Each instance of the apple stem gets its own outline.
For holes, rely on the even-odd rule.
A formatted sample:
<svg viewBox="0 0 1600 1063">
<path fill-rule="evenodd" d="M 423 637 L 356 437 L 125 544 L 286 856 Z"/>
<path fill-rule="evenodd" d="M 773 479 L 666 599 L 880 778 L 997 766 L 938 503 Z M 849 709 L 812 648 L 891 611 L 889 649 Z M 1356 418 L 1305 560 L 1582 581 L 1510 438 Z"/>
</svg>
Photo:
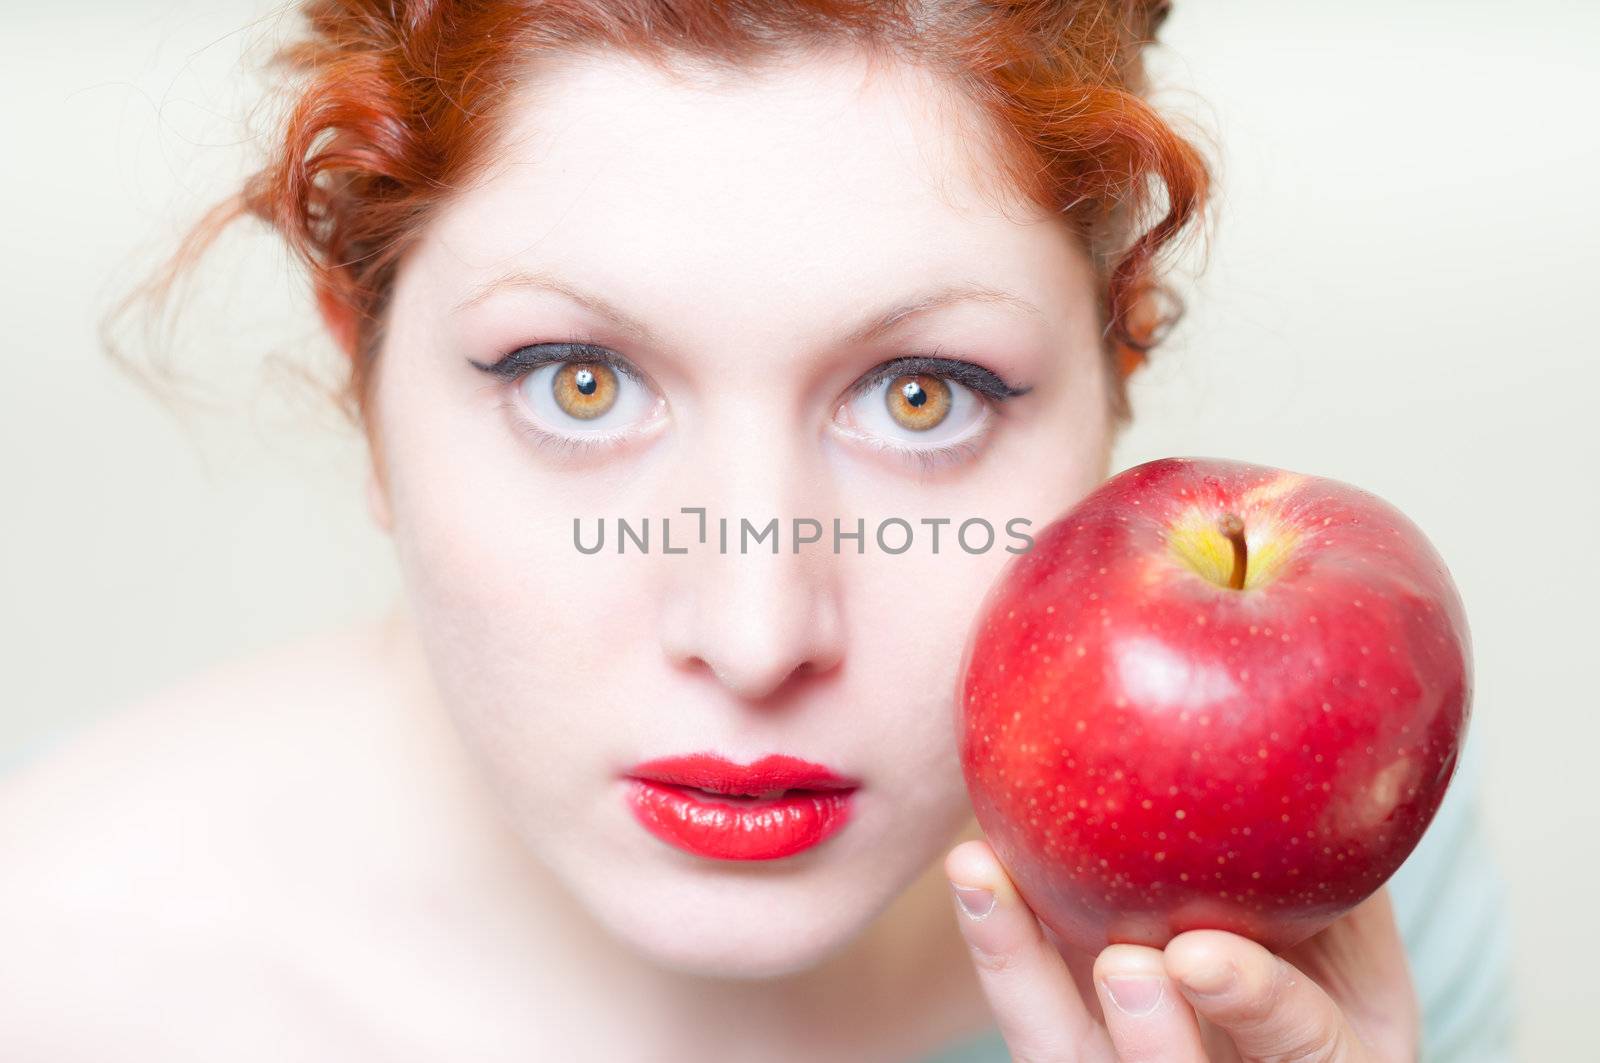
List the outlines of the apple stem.
<svg viewBox="0 0 1600 1063">
<path fill-rule="evenodd" d="M 1242 589 L 1244 585 L 1247 565 L 1247 551 L 1243 520 L 1232 512 L 1225 514 L 1219 522 L 1219 529 L 1224 536 L 1229 539 L 1233 547 L 1233 565 L 1228 586 L 1232 589 Z"/>
</svg>

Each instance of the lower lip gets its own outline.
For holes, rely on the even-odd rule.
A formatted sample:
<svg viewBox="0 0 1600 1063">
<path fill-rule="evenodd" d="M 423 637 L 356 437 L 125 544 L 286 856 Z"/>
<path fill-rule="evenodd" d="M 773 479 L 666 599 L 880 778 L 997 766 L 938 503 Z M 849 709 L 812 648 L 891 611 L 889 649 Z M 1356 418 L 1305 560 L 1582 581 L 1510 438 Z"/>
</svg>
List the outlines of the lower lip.
<svg viewBox="0 0 1600 1063">
<path fill-rule="evenodd" d="M 722 860 L 770 860 L 789 856 L 818 845 L 844 827 L 850 817 L 853 790 L 819 791 L 794 791 L 769 800 L 722 801 L 695 788 L 630 777 L 627 797 L 635 818 L 657 838 L 693 855 Z"/>
</svg>

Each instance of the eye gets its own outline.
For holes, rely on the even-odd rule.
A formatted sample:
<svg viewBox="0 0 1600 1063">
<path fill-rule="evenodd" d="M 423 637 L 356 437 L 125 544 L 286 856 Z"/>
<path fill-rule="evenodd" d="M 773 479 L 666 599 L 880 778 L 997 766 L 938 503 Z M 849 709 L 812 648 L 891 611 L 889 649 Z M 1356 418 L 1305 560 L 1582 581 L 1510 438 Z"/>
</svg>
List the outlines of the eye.
<svg viewBox="0 0 1600 1063">
<path fill-rule="evenodd" d="M 601 416 L 615 406 L 619 385 L 616 372 L 603 364 L 561 363 L 556 369 L 550 384 L 550 390 L 558 407 L 565 413 L 582 420 L 591 420 Z M 529 376 L 538 376 L 542 369 Z"/>
<path fill-rule="evenodd" d="M 942 423 L 954 408 L 955 385 L 931 374 L 911 374 L 898 377 L 891 381 L 885 395 L 885 405 L 892 420 L 899 426 L 922 433 L 928 432 Z"/>
<path fill-rule="evenodd" d="M 562 361 L 543 364 L 524 375 L 516 387 L 528 412 L 540 427 L 557 434 L 575 435 L 608 434 L 645 420 L 656 400 L 645 384 L 604 361 Z"/>
<path fill-rule="evenodd" d="M 924 372 L 888 375 L 853 398 L 847 408 L 856 428 L 886 438 L 920 446 L 945 442 L 963 435 L 982 423 L 988 410 L 971 389 L 939 375 Z"/>
<path fill-rule="evenodd" d="M 582 342 L 562 342 L 521 346 L 493 364 L 471 362 L 477 369 L 515 381 L 511 405 L 523 428 L 539 442 L 556 444 L 567 448 L 596 446 L 621 439 L 653 421 L 664 404 L 642 373 L 624 358 L 605 348 Z"/>
<path fill-rule="evenodd" d="M 992 372 L 969 361 L 922 356 L 897 359 L 876 368 L 853 387 L 838 411 L 844 431 L 875 449 L 895 451 L 922 463 L 955 461 L 972 455 L 992 426 L 1000 403 L 1031 390 L 1013 387 Z"/>
</svg>

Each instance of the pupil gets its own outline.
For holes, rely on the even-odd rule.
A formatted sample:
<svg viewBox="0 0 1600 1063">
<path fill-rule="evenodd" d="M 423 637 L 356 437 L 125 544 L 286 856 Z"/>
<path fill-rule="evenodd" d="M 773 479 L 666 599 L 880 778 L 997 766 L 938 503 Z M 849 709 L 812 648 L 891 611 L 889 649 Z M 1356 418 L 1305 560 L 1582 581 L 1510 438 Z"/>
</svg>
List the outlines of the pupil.
<svg viewBox="0 0 1600 1063">
<path fill-rule="evenodd" d="M 583 395 L 592 395 L 597 388 L 597 382 L 591 370 L 587 369 L 579 369 L 575 375 L 576 387 Z"/>
<path fill-rule="evenodd" d="M 924 389 L 917 383 L 913 381 L 903 386 L 902 393 L 908 402 L 913 406 L 922 406 L 927 400 L 927 395 Z"/>
</svg>

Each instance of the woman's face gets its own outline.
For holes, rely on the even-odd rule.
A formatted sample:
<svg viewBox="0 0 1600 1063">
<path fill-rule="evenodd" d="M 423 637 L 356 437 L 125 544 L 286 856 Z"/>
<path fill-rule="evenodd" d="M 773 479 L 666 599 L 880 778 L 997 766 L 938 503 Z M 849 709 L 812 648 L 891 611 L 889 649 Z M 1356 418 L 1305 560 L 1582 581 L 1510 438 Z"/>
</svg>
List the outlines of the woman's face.
<svg viewBox="0 0 1600 1063">
<path fill-rule="evenodd" d="M 678 80 L 622 56 L 573 59 L 522 92 L 490 171 L 434 218 L 400 269 L 374 395 L 388 516 L 420 636 L 451 716 L 531 853 L 611 934 L 663 966 L 752 978 L 808 968 L 850 940 L 937 858 L 970 817 L 953 730 L 958 666 L 978 605 L 1015 550 L 1031 536 L 1105 477 L 1110 428 L 1089 261 L 1061 223 L 998 199 L 960 104 L 925 73 L 845 54 L 784 64 L 716 84 Z M 846 827 L 820 844 L 783 858 L 739 861 L 696 856 L 659 840 L 632 815 L 626 772 L 647 759 L 711 751 L 743 765 L 775 752 L 818 762 L 859 781 Z M 483 370 L 523 347 L 565 341 L 593 343 L 617 366 L 547 365 L 514 377 Z M 873 374 L 890 360 L 935 353 L 951 373 Z M 618 550 L 618 520 L 637 530 L 649 518 L 649 550 Z M 739 544 L 742 517 L 758 532 L 775 518 L 779 537 Z M 821 539 L 795 548 L 794 520 L 819 523 Z M 985 392 L 1000 383 L 1027 393 L 1004 399 Z M 833 541 L 833 521 L 865 538 Z"/>
</svg>

